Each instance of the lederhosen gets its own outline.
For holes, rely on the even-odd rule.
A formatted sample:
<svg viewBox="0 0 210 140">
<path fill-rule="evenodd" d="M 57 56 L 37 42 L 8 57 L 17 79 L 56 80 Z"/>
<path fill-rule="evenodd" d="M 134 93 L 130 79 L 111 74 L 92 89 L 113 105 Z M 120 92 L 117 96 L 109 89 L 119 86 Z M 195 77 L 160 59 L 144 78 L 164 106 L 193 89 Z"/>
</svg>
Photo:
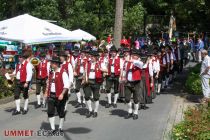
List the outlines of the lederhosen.
<svg viewBox="0 0 210 140">
<path fill-rule="evenodd" d="M 79 56 L 78 59 L 75 69 L 77 74 L 77 76 L 75 76 L 75 91 L 78 92 L 80 91 L 80 88 L 82 88 L 82 84 L 80 83 L 82 83 L 83 73 L 80 73 L 80 69 L 82 66 L 84 71 L 85 69 L 85 65 L 87 60 L 85 59 L 81 60 L 81 59 Z M 81 62 L 82 61 L 84 62 Z"/>
<path fill-rule="evenodd" d="M 41 86 L 42 88 L 43 94 L 45 93 L 46 89 L 46 82 L 48 77 L 47 64 L 48 63 L 45 59 L 45 63 L 43 62 L 40 63 L 37 68 L 37 74 L 36 89 L 36 95 L 39 95 L 41 91 Z M 41 75 L 40 73 L 41 71 Z"/>
<path fill-rule="evenodd" d="M 65 106 L 68 96 L 68 95 L 69 94 L 65 93 L 63 98 L 62 100 L 58 100 L 59 95 L 62 93 L 63 87 L 63 80 L 62 75 L 64 71 L 65 70 L 60 70 L 60 72 L 55 72 L 55 77 L 53 77 L 54 72 L 50 72 L 49 78 L 48 95 L 48 107 L 47 114 L 48 112 L 48 117 L 53 117 L 55 113 L 55 107 L 58 113 L 58 115 L 60 118 L 64 118 L 65 116 L 65 112 L 64 110 Z M 56 92 L 51 92 L 51 87 L 52 83 L 55 83 L 55 87 Z M 57 86 L 58 89 L 56 89 Z"/>
<path fill-rule="evenodd" d="M 128 62 L 127 67 L 127 74 L 126 72 L 127 82 L 125 84 L 125 102 L 128 103 L 130 102 L 132 94 L 133 94 L 133 100 L 135 104 L 139 104 L 137 103 L 142 102 L 143 98 L 143 96 L 142 92 L 143 94 L 141 87 L 141 69 L 133 65 L 133 67 L 131 63 L 132 62 Z M 132 77 L 133 81 L 128 81 L 128 75 L 131 71 L 132 73 Z"/>
<path fill-rule="evenodd" d="M 91 68 L 91 63 L 92 62 L 88 61 L 86 67 L 87 71 L 86 75 L 87 73 L 88 82 L 84 84 L 83 88 L 85 95 L 85 100 L 87 101 L 91 99 L 92 92 L 93 94 L 93 99 L 94 101 L 98 101 L 100 96 L 99 92 L 100 88 L 100 84 L 103 82 L 102 75 L 102 71 L 100 69 L 100 65 L 97 63 L 95 63 L 95 67 L 93 68 Z M 95 79 L 89 79 L 89 76 L 91 72 L 94 72 L 95 74 Z"/>
<path fill-rule="evenodd" d="M 24 99 L 28 99 L 29 95 L 28 97 L 28 93 L 30 82 L 28 83 L 28 87 L 25 88 L 24 85 L 26 82 L 27 72 L 26 67 L 28 63 L 26 60 L 24 64 L 17 64 L 16 67 L 16 75 L 19 70 L 20 74 L 20 79 L 16 79 L 15 82 L 14 98 L 15 100 L 20 98 L 21 91 L 22 93 L 23 91 L 23 95 Z"/>
<path fill-rule="evenodd" d="M 106 78 L 106 92 L 109 93 L 111 92 L 112 85 L 114 84 L 114 92 L 115 94 L 119 93 L 119 84 L 120 68 L 120 59 L 119 58 L 113 59 L 115 60 L 111 59 L 109 60 L 108 71 L 108 76 Z M 112 73 L 111 68 L 112 66 L 114 69 L 114 73 Z"/>
<path fill-rule="evenodd" d="M 163 83 L 161 82 L 166 80 L 165 77 L 166 79 L 167 68 L 167 64 L 166 55 L 165 54 L 161 56 L 160 63 L 160 70 L 158 79 L 158 83 L 162 84 L 160 83 Z M 163 65 L 163 60 L 164 58 L 166 63 L 165 66 L 163 66 L 164 64 Z"/>
</svg>

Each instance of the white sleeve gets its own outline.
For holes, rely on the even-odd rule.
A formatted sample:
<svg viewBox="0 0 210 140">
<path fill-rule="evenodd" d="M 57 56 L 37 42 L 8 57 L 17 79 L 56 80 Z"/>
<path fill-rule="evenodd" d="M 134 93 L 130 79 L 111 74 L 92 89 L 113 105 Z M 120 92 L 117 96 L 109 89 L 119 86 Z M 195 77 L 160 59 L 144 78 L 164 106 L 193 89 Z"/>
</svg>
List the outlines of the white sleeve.
<svg viewBox="0 0 210 140">
<path fill-rule="evenodd" d="M 173 51 L 172 53 L 171 51 L 170 60 L 174 60 L 173 53 Z"/>
<path fill-rule="evenodd" d="M 124 63 L 123 59 L 120 59 L 120 69 L 123 69 L 123 65 Z"/>
<path fill-rule="evenodd" d="M 73 83 L 73 69 L 71 64 L 69 62 L 68 68 L 69 78 L 69 82 L 72 83 Z"/>
<path fill-rule="evenodd" d="M 32 80 L 33 70 L 33 65 L 32 64 L 28 62 L 27 66 L 26 67 L 27 74 L 26 81 L 29 82 Z"/>
<path fill-rule="evenodd" d="M 170 60 L 168 52 L 166 55 L 167 59 L 167 63 L 170 63 Z"/>
<path fill-rule="evenodd" d="M 166 60 L 164 56 L 163 58 L 162 62 L 163 60 L 163 65 L 166 65 Z"/>
<path fill-rule="evenodd" d="M 73 55 L 71 61 L 72 66 L 73 70 L 75 67 L 75 61 L 73 57 Z"/>
<path fill-rule="evenodd" d="M 153 67 L 151 63 L 149 63 L 149 74 L 151 78 L 153 75 Z"/>
<path fill-rule="evenodd" d="M 63 72 L 62 76 L 64 87 L 64 88 L 69 89 L 70 86 L 68 74 L 65 72 Z"/>
<path fill-rule="evenodd" d="M 50 62 L 47 62 L 47 74 L 49 77 L 50 67 Z"/>
<path fill-rule="evenodd" d="M 160 62 L 161 61 L 157 60 L 157 71 L 160 71 Z"/>
<path fill-rule="evenodd" d="M 143 68 L 143 62 L 138 60 L 134 60 L 133 63 L 133 65 L 141 69 Z"/>
</svg>

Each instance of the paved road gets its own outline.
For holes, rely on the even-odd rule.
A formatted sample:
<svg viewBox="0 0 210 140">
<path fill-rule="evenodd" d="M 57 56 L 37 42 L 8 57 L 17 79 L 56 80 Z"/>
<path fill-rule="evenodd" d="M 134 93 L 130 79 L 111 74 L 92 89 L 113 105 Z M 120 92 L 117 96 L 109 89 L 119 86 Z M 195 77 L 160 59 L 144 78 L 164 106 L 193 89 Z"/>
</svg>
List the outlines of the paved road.
<svg viewBox="0 0 210 140">
<path fill-rule="evenodd" d="M 44 128 L 49 130 L 49 122 L 48 124 L 46 109 L 34 109 L 35 101 L 35 96 L 31 94 L 31 98 L 29 106 L 29 111 L 27 115 L 12 116 L 12 111 L 15 107 L 14 102 L 3 105 L 0 106 L 0 139 L 21 139 L 28 140 L 47 139 L 51 139 L 82 140 L 118 140 L 116 139 L 125 140 L 161 140 L 162 135 L 164 130 L 167 123 L 168 116 L 172 106 L 174 96 L 169 94 L 162 94 L 155 99 L 153 104 L 148 105 L 150 108 L 147 110 L 140 110 L 139 115 L 139 119 L 137 120 L 130 119 L 125 121 L 124 116 L 126 114 L 127 106 L 122 103 L 118 104 L 118 108 L 116 109 L 113 108 L 107 109 L 104 108 L 106 98 L 103 94 L 101 97 L 100 107 L 99 109 L 98 118 L 86 118 L 84 114 L 85 114 L 86 109 L 78 108 L 80 109 L 76 109 L 72 106 L 75 105 L 75 97 L 73 94 L 71 97 L 70 103 L 68 107 L 69 112 L 68 112 L 64 126 L 65 133 L 64 136 L 48 137 L 44 136 L 40 137 L 35 135 L 31 137 L 5 137 L 4 134 L 5 130 L 30 130 L 37 131 Z M 56 119 L 56 124 L 58 124 L 58 116 Z"/>
</svg>

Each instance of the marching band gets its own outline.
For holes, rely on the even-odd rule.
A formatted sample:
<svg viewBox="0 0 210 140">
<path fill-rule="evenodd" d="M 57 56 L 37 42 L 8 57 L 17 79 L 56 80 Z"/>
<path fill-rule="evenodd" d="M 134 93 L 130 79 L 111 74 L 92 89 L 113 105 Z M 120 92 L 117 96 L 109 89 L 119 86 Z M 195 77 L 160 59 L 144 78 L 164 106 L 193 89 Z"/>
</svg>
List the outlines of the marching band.
<svg viewBox="0 0 210 140">
<path fill-rule="evenodd" d="M 82 107 L 87 107 L 86 117 L 88 118 L 93 117 L 94 118 L 98 117 L 100 94 L 106 93 L 107 101 L 105 108 L 111 108 L 109 107 L 117 108 L 118 101 L 122 101 L 125 102 L 128 108 L 128 112 L 125 117 L 125 119 L 133 118 L 134 121 L 139 117 L 138 113 L 140 109 L 147 109 L 146 104 L 151 103 L 154 98 L 161 93 L 161 91 L 168 87 L 180 70 L 180 51 L 178 47 L 174 46 L 161 47 L 161 49 L 153 49 L 153 51 L 148 53 L 141 53 L 138 49 L 134 48 L 131 49 L 126 47 L 119 49 L 112 45 L 109 50 L 99 48 L 98 50 L 90 50 L 87 48 L 74 48 L 74 50 L 62 52 L 58 53 L 49 60 L 47 60 L 45 53 L 39 54 L 40 62 L 35 68 L 36 72 L 36 90 L 37 104 L 36 108 L 44 107 L 47 106 L 47 112 L 50 124 L 52 130 L 55 131 L 55 115 L 56 109 L 60 119 L 59 126 L 59 131 L 63 131 L 63 125 L 65 118 L 69 96 L 69 94 L 75 93 L 77 98 L 75 108 Z M 10 76 L 12 77 L 16 77 L 15 84 L 15 92 L 14 97 L 15 99 L 16 109 L 12 115 L 17 115 L 21 113 L 20 104 L 20 93 L 23 92 L 23 96 L 25 100 L 24 108 L 22 113 L 26 114 L 28 110 L 28 91 L 29 85 L 32 79 L 33 70 L 33 66 L 27 59 L 29 56 L 27 52 L 22 55 L 18 55 L 19 61 L 14 71 Z M 41 104 L 41 91 L 43 94 L 43 100 Z"/>
</svg>

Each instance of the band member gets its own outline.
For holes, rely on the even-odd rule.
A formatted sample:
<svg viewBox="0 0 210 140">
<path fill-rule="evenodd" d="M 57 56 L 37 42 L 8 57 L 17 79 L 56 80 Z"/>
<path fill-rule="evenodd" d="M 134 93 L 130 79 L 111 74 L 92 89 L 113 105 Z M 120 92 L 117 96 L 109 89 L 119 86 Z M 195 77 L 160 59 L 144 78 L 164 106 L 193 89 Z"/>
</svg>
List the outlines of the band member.
<svg viewBox="0 0 210 140">
<path fill-rule="evenodd" d="M 166 50 L 167 66 L 167 70 L 166 79 L 166 86 L 167 88 L 169 84 L 172 80 L 173 68 L 174 59 L 172 51 L 172 49 L 169 45 L 168 48 Z"/>
<path fill-rule="evenodd" d="M 138 50 L 132 50 L 131 55 L 131 59 L 129 60 L 125 60 L 127 61 L 126 68 L 126 79 L 127 81 L 125 85 L 125 100 L 128 106 L 128 113 L 125 117 L 125 119 L 128 119 L 132 117 L 132 115 L 134 120 L 138 119 L 138 115 L 139 101 L 139 97 L 143 95 L 142 94 L 140 88 L 141 74 L 141 70 L 143 66 L 143 62 L 141 61 L 140 60 L 140 55 Z M 134 106 L 134 110 L 132 109 L 131 96 L 133 95 Z"/>
<path fill-rule="evenodd" d="M 160 94 L 161 88 L 163 83 L 163 87 L 164 85 L 163 81 L 165 81 L 166 71 L 166 58 L 164 57 L 165 56 L 160 53 L 162 52 L 158 52 L 157 55 L 157 57 L 159 61 L 160 66 L 160 70 L 158 74 L 158 83 L 157 94 Z"/>
<path fill-rule="evenodd" d="M 46 82 L 49 75 L 50 67 L 50 62 L 47 62 L 49 61 L 44 58 L 46 57 L 45 53 L 42 53 L 38 56 L 40 56 L 40 61 L 41 61 L 37 67 L 37 75 L 36 88 L 37 104 L 36 108 L 40 108 L 41 106 L 41 95 L 40 97 L 41 87 L 44 95 L 46 88 Z M 45 107 L 45 98 L 43 97 L 42 107 Z"/>
<path fill-rule="evenodd" d="M 76 59 L 76 63 L 74 71 L 75 83 L 75 91 L 77 98 L 77 105 L 76 103 L 75 108 L 82 107 L 80 106 L 85 107 L 86 107 L 85 103 L 84 92 L 82 86 L 82 80 L 84 73 L 85 66 L 88 60 L 88 58 L 86 56 L 84 48 L 82 51 L 81 49 L 81 53 Z"/>
<path fill-rule="evenodd" d="M 52 71 L 50 72 L 49 77 L 47 81 L 47 88 L 45 93 L 45 97 L 48 97 L 48 107 L 47 112 L 50 124 L 52 131 L 56 131 L 55 128 L 55 118 L 54 116 L 55 112 L 55 108 L 57 109 L 58 115 L 60 119 L 59 126 L 59 131 L 63 132 L 63 126 L 65 114 L 64 108 L 68 97 L 68 90 L 70 86 L 69 78 L 67 73 L 66 70 L 67 69 L 61 69 L 60 66 L 61 62 L 59 58 L 59 57 L 54 56 L 53 58 L 52 56 L 51 65 Z"/>
<path fill-rule="evenodd" d="M 16 111 L 12 113 L 14 114 L 12 115 L 17 115 L 21 113 L 20 110 L 20 93 L 23 92 L 23 96 L 25 100 L 24 107 L 24 109 L 22 113 L 23 115 L 28 113 L 28 95 L 29 85 L 32 78 L 32 71 L 33 67 L 32 64 L 27 61 L 28 57 L 29 57 L 29 53 L 27 52 L 26 51 L 23 55 L 19 56 L 19 62 L 16 66 L 14 73 L 13 71 L 13 76 L 16 76 L 15 87 L 14 95 L 16 106 Z"/>
<path fill-rule="evenodd" d="M 82 83 L 84 86 L 83 90 L 84 88 L 85 97 L 88 109 L 88 113 L 87 111 L 86 116 L 88 118 L 92 116 L 94 117 L 94 118 L 98 116 L 99 101 L 100 93 L 99 95 L 100 85 L 103 81 L 102 73 L 99 62 L 97 62 L 99 56 L 98 52 L 94 51 L 93 50 L 90 54 L 91 56 L 91 60 L 86 63 L 85 72 Z M 95 103 L 95 107 L 93 111 L 92 106 L 91 104 L 92 102 L 91 100 L 91 96 L 93 93 L 93 99 Z"/>
<path fill-rule="evenodd" d="M 145 78 L 146 90 L 146 95 L 144 95 L 146 100 L 146 103 L 152 103 L 152 98 L 154 98 L 153 92 L 154 90 L 154 85 L 153 72 L 152 57 L 151 59 L 152 54 L 147 54 L 148 58 L 147 56 L 147 60 L 143 67 L 144 69 L 144 75 L 146 79 Z"/>
<path fill-rule="evenodd" d="M 159 85 L 158 84 L 159 73 L 160 71 L 160 65 L 159 58 L 157 56 L 157 52 L 155 51 L 152 55 L 151 57 L 152 61 L 153 72 L 154 86 L 153 84 L 154 90 L 154 95 L 157 95 L 155 94 L 159 95 L 158 88 L 158 86 L 159 86 L 162 87 Z"/>
<path fill-rule="evenodd" d="M 123 51 L 124 56 L 123 57 L 120 62 L 121 63 L 120 67 L 121 66 L 120 70 L 121 69 L 119 80 L 120 81 L 119 86 L 119 98 L 120 98 L 119 100 L 123 102 L 124 101 L 123 98 L 125 98 L 125 90 L 124 86 L 127 80 L 126 79 L 126 70 L 127 70 L 126 66 L 128 62 L 129 59 L 130 61 L 130 49 L 128 48 L 124 48 Z"/>
<path fill-rule="evenodd" d="M 114 86 L 114 94 L 115 92 L 113 106 L 115 108 L 117 108 L 117 101 L 119 94 L 118 87 L 119 89 L 119 84 L 120 68 L 120 59 L 117 55 L 117 50 L 115 46 L 112 46 L 110 49 L 110 56 L 111 54 L 109 61 L 108 68 L 107 72 L 108 70 L 108 75 L 106 79 L 106 90 L 108 99 L 108 103 L 106 104 L 106 108 L 112 107 L 111 106 L 111 90 L 113 84 Z"/>
<path fill-rule="evenodd" d="M 69 79 L 69 83 L 70 87 L 68 88 L 72 88 L 73 84 L 73 77 L 74 79 L 73 74 L 73 68 L 71 64 L 72 63 L 67 62 L 67 54 L 65 52 L 61 52 L 60 55 L 60 59 L 61 63 L 62 63 L 60 67 L 63 72 L 64 69 L 67 73 L 69 78 L 67 79 Z M 67 110 L 67 106 L 68 102 L 66 102 L 65 109 L 65 114 Z M 70 92 L 68 92 L 69 96 L 68 94 L 67 101 L 70 94 Z"/>
</svg>

